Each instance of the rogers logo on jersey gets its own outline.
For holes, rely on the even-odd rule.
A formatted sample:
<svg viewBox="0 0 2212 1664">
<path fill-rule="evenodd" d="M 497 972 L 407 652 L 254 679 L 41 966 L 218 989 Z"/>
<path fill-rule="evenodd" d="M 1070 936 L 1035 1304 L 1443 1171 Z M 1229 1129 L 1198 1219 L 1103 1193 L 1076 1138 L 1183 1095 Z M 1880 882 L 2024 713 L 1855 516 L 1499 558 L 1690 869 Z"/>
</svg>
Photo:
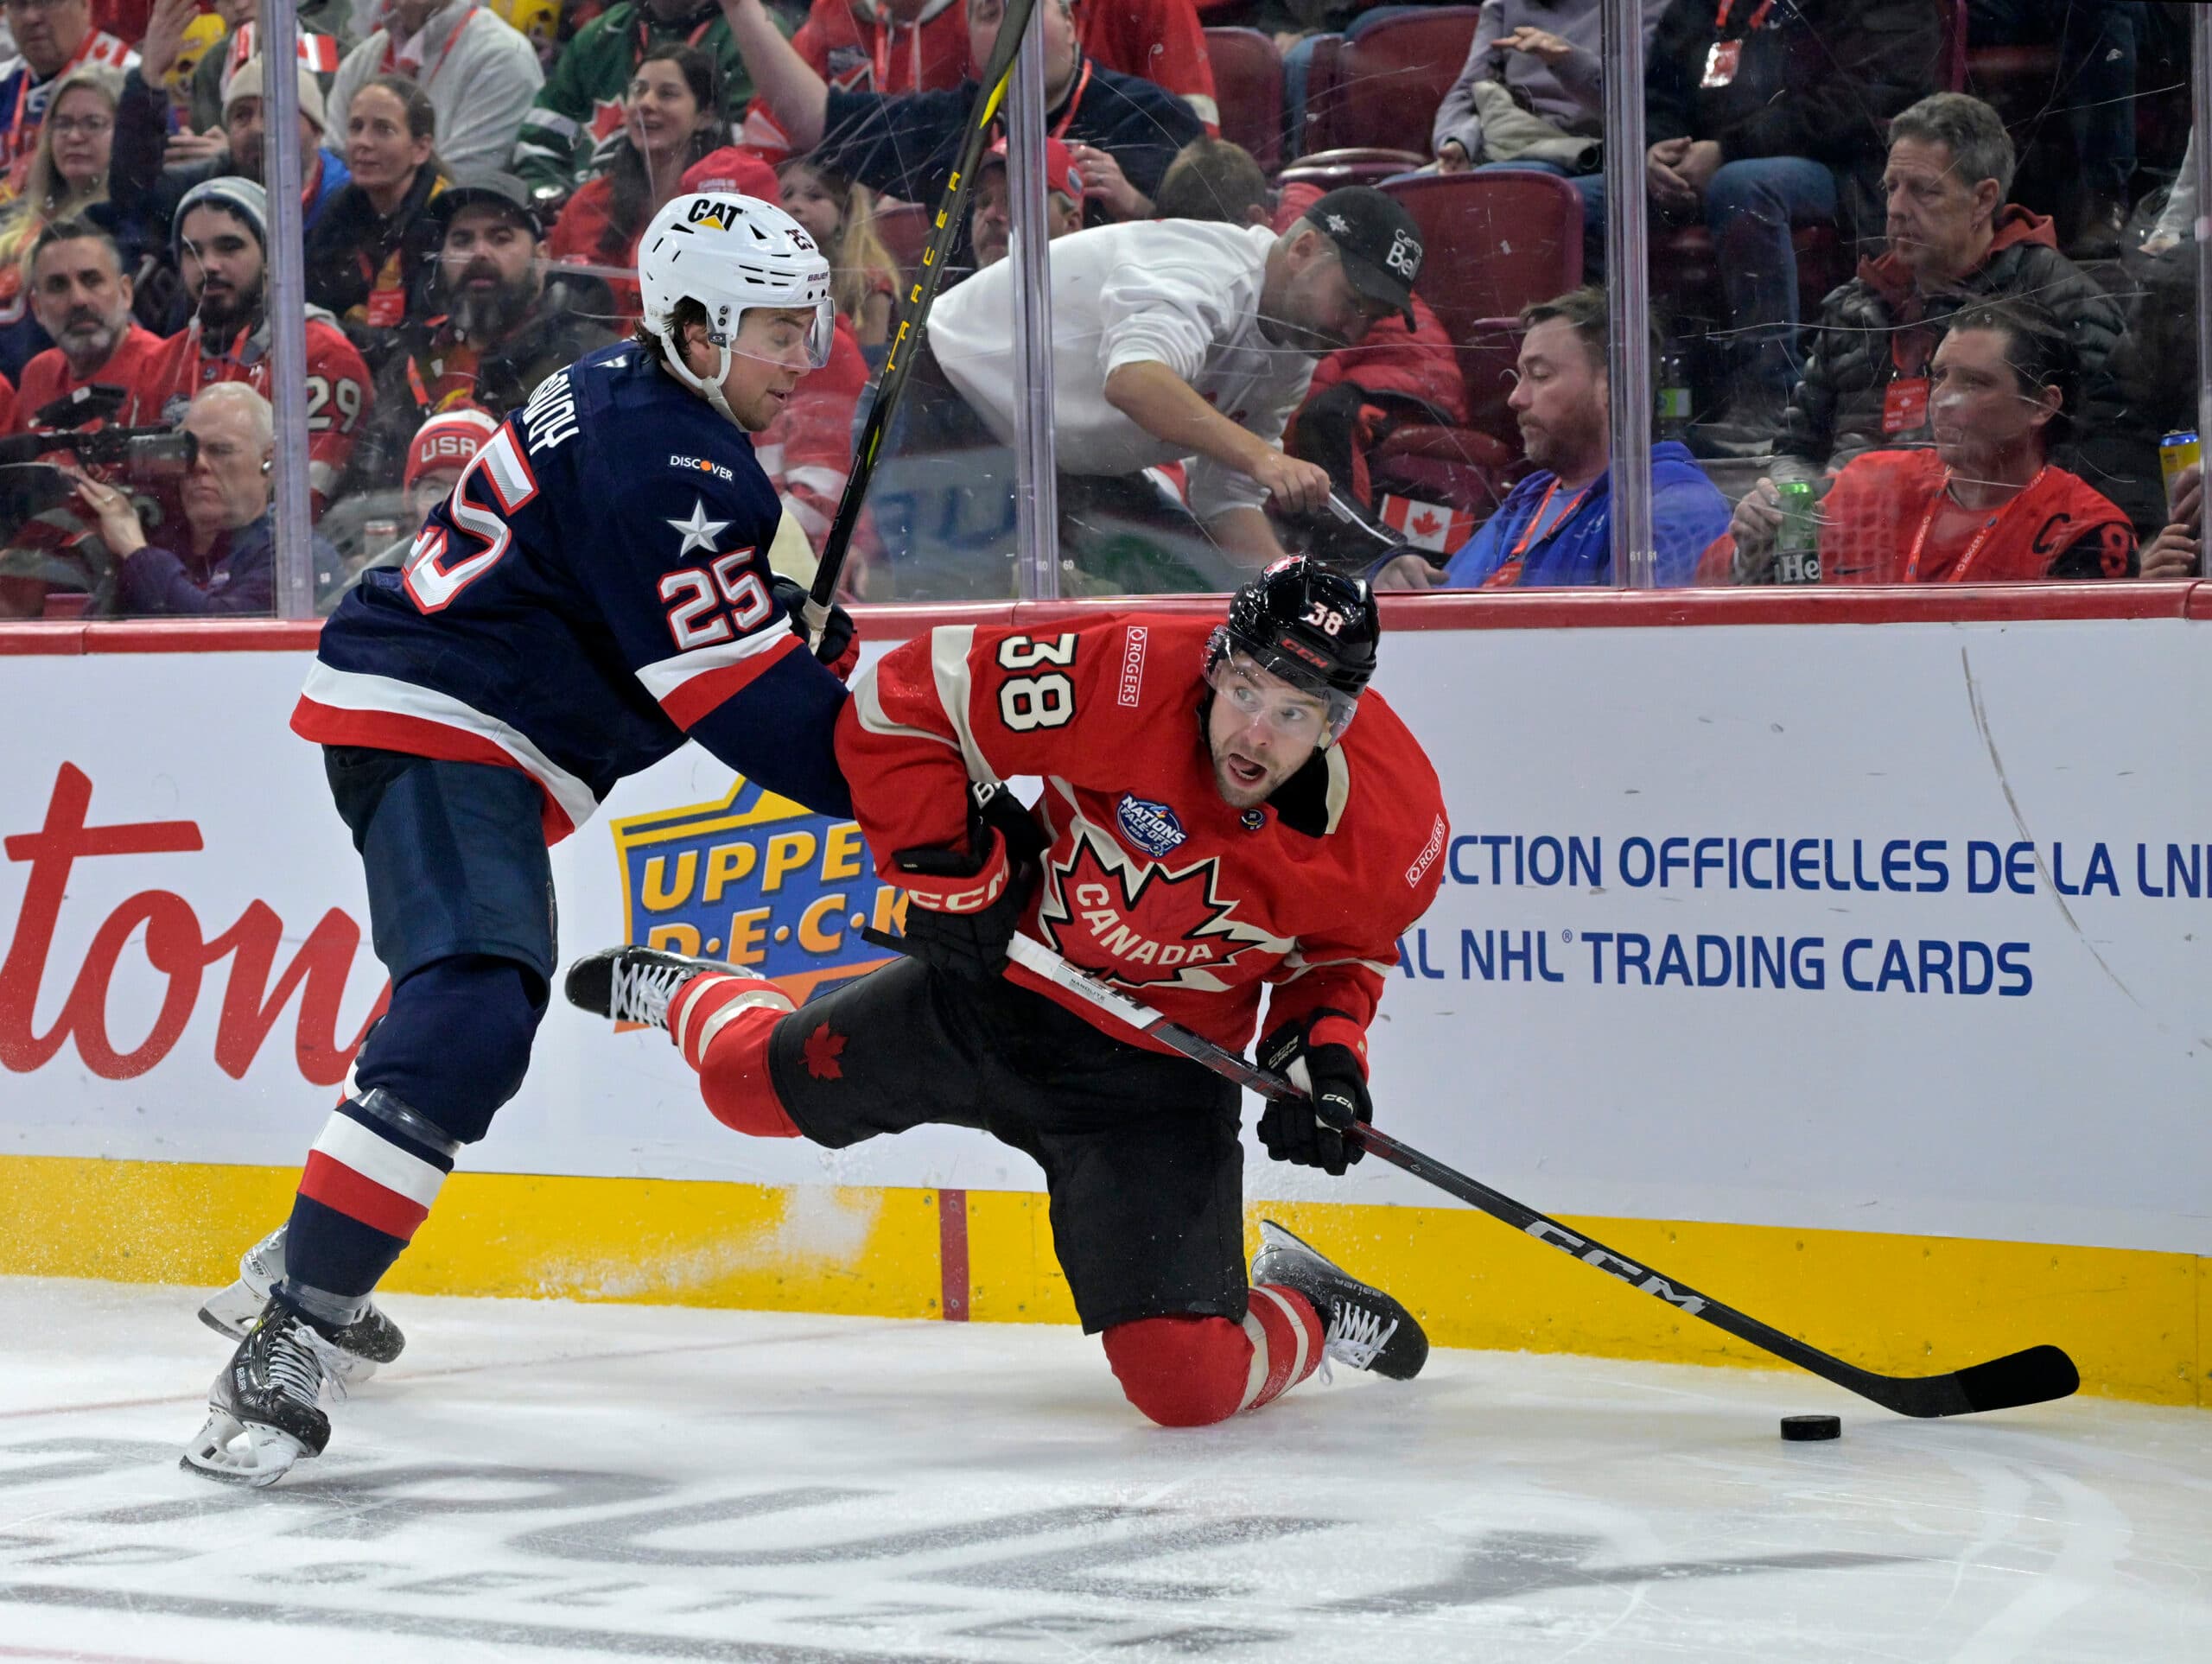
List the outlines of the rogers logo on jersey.
<svg viewBox="0 0 2212 1664">
<path fill-rule="evenodd" d="M 1133 843 L 1155 858 L 1166 856 L 1185 842 L 1188 836 L 1173 810 L 1168 805 L 1140 798 L 1132 794 L 1123 794 L 1116 808 L 1116 819 L 1122 831 Z"/>
<path fill-rule="evenodd" d="M 1126 628 L 1124 657 L 1121 672 L 1117 702 L 1123 707 L 1135 708 L 1140 705 L 1148 632 L 1145 626 L 1132 625 Z"/>
<path fill-rule="evenodd" d="M 1446 833 L 1446 825 L 1443 817 L 1440 815 L 1435 820 L 1428 840 L 1416 860 L 1406 871 L 1405 880 L 1409 887 L 1417 887 L 1421 879 L 1442 852 Z"/>
<path fill-rule="evenodd" d="M 705 459 L 672 454 L 669 459 L 669 466 L 673 468 L 705 473 L 728 481 L 734 480 L 734 473 L 730 468 Z"/>
</svg>

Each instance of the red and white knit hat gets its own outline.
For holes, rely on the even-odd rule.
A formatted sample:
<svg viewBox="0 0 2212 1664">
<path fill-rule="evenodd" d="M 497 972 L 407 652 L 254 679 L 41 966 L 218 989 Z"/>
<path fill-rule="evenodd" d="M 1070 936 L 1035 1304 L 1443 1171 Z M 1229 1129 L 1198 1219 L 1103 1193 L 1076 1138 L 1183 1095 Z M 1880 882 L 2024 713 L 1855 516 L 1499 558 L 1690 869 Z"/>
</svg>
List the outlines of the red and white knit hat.
<svg viewBox="0 0 2212 1664">
<path fill-rule="evenodd" d="M 466 465 L 498 429 L 498 421 L 487 412 L 472 406 L 460 406 L 435 414 L 421 425 L 410 444 L 404 480 L 404 487 L 411 489 L 421 476 L 435 469 Z"/>
</svg>

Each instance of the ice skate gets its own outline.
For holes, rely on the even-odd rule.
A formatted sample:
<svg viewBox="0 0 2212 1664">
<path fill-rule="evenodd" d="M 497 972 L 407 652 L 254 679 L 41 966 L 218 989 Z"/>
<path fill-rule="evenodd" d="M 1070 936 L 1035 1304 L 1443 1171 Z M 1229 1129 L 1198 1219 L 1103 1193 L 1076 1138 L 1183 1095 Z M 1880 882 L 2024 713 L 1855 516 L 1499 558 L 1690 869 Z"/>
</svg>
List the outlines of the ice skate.
<svg viewBox="0 0 2212 1664">
<path fill-rule="evenodd" d="M 633 945 L 599 951 L 573 962 L 564 981 L 564 994 L 572 1005 L 613 1021 L 666 1028 L 669 1003 L 687 981 L 702 973 L 715 973 L 758 982 L 759 998 L 747 997 L 741 1003 L 764 1004 L 785 1011 L 792 1008 L 787 995 L 765 979 L 753 978 L 721 961 L 685 956 L 655 949 Z"/>
<path fill-rule="evenodd" d="M 308 1318 L 282 1301 L 271 1301 L 210 1388 L 208 1420 L 181 1457 L 181 1465 L 216 1479 L 261 1487 L 274 1483 L 298 1461 L 321 1454 L 330 1435 L 330 1422 L 321 1405 L 326 1391 L 333 1401 L 344 1398 L 346 1388 L 336 1365 L 343 1354 L 336 1343 Z"/>
<path fill-rule="evenodd" d="M 238 1280 L 207 1299 L 197 1314 L 204 1324 L 232 1342 L 244 1340 L 267 1306 L 270 1290 L 285 1275 L 285 1227 L 281 1226 L 247 1250 L 240 1260 Z M 358 1320 L 334 1332 L 333 1340 L 339 1352 L 334 1367 L 349 1388 L 370 1379 L 378 1366 L 395 1361 L 404 1348 L 404 1337 L 392 1320 L 371 1302 Z"/>
<path fill-rule="evenodd" d="M 1358 1281 L 1275 1223 L 1261 1222 L 1262 1245 L 1251 1265 L 1251 1282 L 1286 1286 L 1307 1298 L 1325 1322 L 1325 1356 L 1347 1367 L 1402 1380 L 1414 1378 L 1425 1365 L 1429 1344 L 1417 1320 L 1398 1302 L 1380 1290 Z"/>
</svg>

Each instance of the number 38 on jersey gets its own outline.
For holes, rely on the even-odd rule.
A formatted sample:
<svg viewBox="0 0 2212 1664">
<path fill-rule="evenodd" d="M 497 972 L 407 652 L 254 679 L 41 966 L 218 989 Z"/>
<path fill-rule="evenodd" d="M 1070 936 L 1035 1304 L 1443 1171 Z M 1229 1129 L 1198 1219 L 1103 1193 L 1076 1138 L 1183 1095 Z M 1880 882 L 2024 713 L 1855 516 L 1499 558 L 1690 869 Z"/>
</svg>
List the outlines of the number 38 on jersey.
<svg viewBox="0 0 2212 1664">
<path fill-rule="evenodd" d="M 1036 673 L 1007 677 L 1000 683 L 998 700 L 1001 720 L 1009 730 L 1021 732 L 1059 727 L 1072 720 L 1076 707 L 1075 685 L 1065 669 L 1073 664 L 1078 637 L 1070 632 L 1051 638 L 1014 635 L 1001 641 L 996 659 L 1001 670 Z"/>
</svg>

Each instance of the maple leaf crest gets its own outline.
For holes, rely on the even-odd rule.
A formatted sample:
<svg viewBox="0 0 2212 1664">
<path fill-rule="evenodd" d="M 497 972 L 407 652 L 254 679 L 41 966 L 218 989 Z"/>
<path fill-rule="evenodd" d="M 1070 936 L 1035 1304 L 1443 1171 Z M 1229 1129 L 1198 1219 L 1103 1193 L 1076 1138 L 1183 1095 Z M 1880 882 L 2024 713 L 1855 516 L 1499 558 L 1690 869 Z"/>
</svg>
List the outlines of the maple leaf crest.
<svg viewBox="0 0 2212 1664">
<path fill-rule="evenodd" d="M 1408 529 L 1414 534 L 1424 536 L 1433 535 L 1440 529 L 1443 523 L 1433 511 L 1424 509 L 1421 513 L 1412 520 Z"/>
<path fill-rule="evenodd" d="M 595 143 L 622 132 L 626 120 L 626 111 L 620 99 L 600 99 L 595 102 L 586 124 L 587 129 Z"/>
<path fill-rule="evenodd" d="M 1068 857 L 1052 861 L 1054 884 L 1039 911 L 1039 924 L 1053 947 L 1072 963 L 1125 986 L 1195 985 L 1189 973 L 1220 972 L 1243 951 L 1269 945 L 1264 933 L 1234 922 L 1235 902 L 1218 898 L 1219 857 L 1209 857 L 1174 873 L 1157 862 L 1116 869 L 1102 859 L 1090 835 L 1079 836 Z"/>
<path fill-rule="evenodd" d="M 842 1079 L 844 1074 L 838 1060 L 847 1044 L 847 1037 L 833 1032 L 827 1021 L 822 1023 L 807 1037 L 803 1048 L 804 1059 L 810 1076 L 817 1080 L 828 1081 Z"/>
</svg>

